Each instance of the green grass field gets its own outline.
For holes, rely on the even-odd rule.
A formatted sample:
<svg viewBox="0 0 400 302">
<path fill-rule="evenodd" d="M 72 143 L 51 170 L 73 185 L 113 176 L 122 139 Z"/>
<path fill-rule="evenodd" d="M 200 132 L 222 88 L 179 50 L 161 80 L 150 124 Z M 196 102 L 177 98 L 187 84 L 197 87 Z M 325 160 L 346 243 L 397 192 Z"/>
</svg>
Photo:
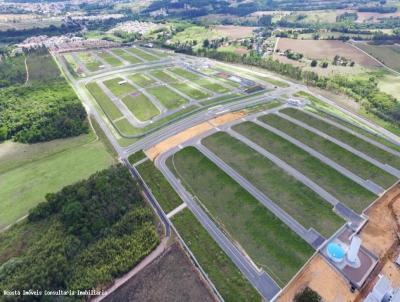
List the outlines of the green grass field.
<svg viewBox="0 0 400 302">
<path fill-rule="evenodd" d="M 233 127 L 235 131 L 245 136 L 265 149 L 278 157 L 296 169 L 315 182 L 345 204 L 357 212 L 360 213 L 372 202 L 376 199 L 375 195 L 341 174 L 333 168 L 329 166 L 300 148 L 286 140 L 254 123 L 249 122 L 245 122 Z"/>
<path fill-rule="evenodd" d="M 67 63 L 68 66 L 71 73 L 74 77 L 81 76 L 83 75 L 83 73 L 80 69 L 78 65 L 70 53 L 68 53 L 63 55 L 64 58 Z"/>
<path fill-rule="evenodd" d="M 178 81 L 178 80 L 165 72 L 166 71 L 160 70 L 154 70 L 150 72 L 151 75 L 155 77 L 161 81 L 165 83 L 174 83 Z"/>
<path fill-rule="evenodd" d="M 164 212 L 168 213 L 183 203 L 181 199 L 171 186 L 164 176 L 154 165 L 150 160 L 149 160 L 137 166 L 137 169 L 143 179 L 147 185 L 151 190 Z"/>
<path fill-rule="evenodd" d="M 337 145 L 309 131 L 286 120 L 274 114 L 269 114 L 258 119 L 286 133 L 296 139 L 313 148 L 341 165 L 351 171 L 363 178 L 368 179 L 380 185 L 385 188 L 387 188 L 393 184 L 396 180 L 396 178 L 370 163 Z"/>
<path fill-rule="evenodd" d="M 19 152 L 18 160 L 21 160 L 25 164 L 16 165 L 4 172 L 0 173 L 0 181 L 2 185 L 0 187 L 0 229 L 14 222 L 21 217 L 28 213 L 28 211 L 42 201 L 47 193 L 56 192 L 65 186 L 87 177 L 96 171 L 106 168 L 114 162 L 113 158 L 107 152 L 103 144 L 99 141 L 93 141 L 93 135 L 91 135 L 92 141 L 81 145 L 76 145 L 76 141 L 68 140 L 73 144 L 69 147 L 63 143 L 63 140 L 59 140 L 55 149 L 49 149 L 54 147 L 55 142 L 47 143 L 41 147 L 34 145 L 33 153 L 29 152 L 29 147 L 23 147 L 26 149 L 24 153 Z M 45 155 L 36 153 L 40 149 Z M 65 145 L 60 148 L 60 144 Z"/>
<path fill-rule="evenodd" d="M 81 52 L 79 53 L 76 54 L 76 55 L 81 62 L 85 65 L 88 70 L 92 72 L 97 71 L 99 70 L 102 63 L 99 61 L 89 53 Z"/>
<path fill-rule="evenodd" d="M 172 109 L 178 107 L 183 104 L 187 103 L 187 100 L 165 86 L 157 86 L 155 87 L 147 88 L 146 91 L 151 94 L 155 97 L 168 109 Z"/>
<path fill-rule="evenodd" d="M 392 166 L 400 170 L 400 158 L 373 145 L 343 130 L 331 125 L 308 114 L 296 109 L 292 108 L 287 108 L 280 111 L 286 114 L 311 126 L 345 143 L 362 152 L 382 162 Z"/>
<path fill-rule="evenodd" d="M 200 86 L 205 88 L 216 93 L 226 93 L 230 91 L 231 90 L 219 84 L 214 80 L 209 79 L 205 78 L 202 77 L 194 81 L 192 81 Z"/>
<path fill-rule="evenodd" d="M 106 51 L 96 51 L 97 55 L 113 67 L 121 66 L 122 64 L 122 62 L 118 59 Z"/>
<path fill-rule="evenodd" d="M 194 99 L 198 100 L 203 99 L 212 95 L 204 91 L 198 89 L 186 83 L 174 83 L 170 85 L 184 94 Z"/>
<path fill-rule="evenodd" d="M 328 238 L 344 224 L 344 221 L 333 212 L 332 205 L 328 203 L 306 186 L 285 172 L 268 159 L 240 141 L 223 132 L 219 132 L 210 136 L 203 140 L 203 144 L 241 175 L 251 182 L 251 183 L 307 229 L 312 228 L 316 229 L 320 234 Z"/>
<path fill-rule="evenodd" d="M 230 259 L 216 243 L 188 209 L 184 209 L 183 211 L 174 216 L 172 221 L 182 238 L 183 238 L 201 266 L 216 287 L 219 292 L 226 301 L 260 301 L 262 300 L 258 293 L 241 273 Z"/>
<path fill-rule="evenodd" d="M 120 97 L 133 93 L 136 91 L 135 87 L 134 87 L 128 83 L 121 84 L 117 84 L 124 79 L 118 77 L 113 79 L 107 80 L 103 82 L 105 85 L 115 96 Z"/>
<path fill-rule="evenodd" d="M 156 56 L 152 54 L 146 52 L 134 47 L 130 48 L 127 48 L 127 50 L 141 58 L 145 60 L 146 61 L 153 61 L 158 60 L 160 59 Z"/>
<path fill-rule="evenodd" d="M 129 122 L 126 118 L 124 118 L 119 120 L 114 123 L 118 130 L 124 135 L 129 136 L 141 134 L 144 130 L 142 129 L 136 128 L 132 125 Z"/>
<path fill-rule="evenodd" d="M 137 64 L 143 62 L 137 58 L 133 56 L 121 49 L 113 49 L 112 52 L 119 57 L 128 62 L 132 64 Z"/>
<path fill-rule="evenodd" d="M 304 241 L 294 233 L 281 221 L 277 218 L 238 184 L 193 147 L 188 147 L 178 152 L 167 161 L 169 168 L 178 176 L 189 191 L 200 200 L 219 225 L 243 247 L 255 263 L 267 271 L 281 286 L 285 285 L 302 266 L 313 253 L 312 248 Z"/>
<path fill-rule="evenodd" d="M 141 93 L 139 93 L 135 95 L 129 95 L 123 98 L 122 100 L 129 109 L 133 114 L 137 118 L 142 121 L 146 121 L 160 114 L 159 110 L 154 105 L 146 96 Z"/>
<path fill-rule="evenodd" d="M 170 68 L 169 70 L 174 73 L 182 77 L 192 81 L 199 79 L 199 76 L 196 74 L 185 69 L 177 67 L 173 67 L 175 68 Z"/>
<path fill-rule="evenodd" d="M 144 88 L 151 85 L 155 83 L 155 81 L 144 74 L 138 73 L 128 76 L 129 79 L 136 84 Z"/>
<path fill-rule="evenodd" d="M 87 83 L 86 87 L 103 110 L 110 120 L 114 120 L 123 116 L 119 109 L 118 108 L 108 97 L 103 91 L 97 84 L 93 82 L 88 84 Z"/>
</svg>

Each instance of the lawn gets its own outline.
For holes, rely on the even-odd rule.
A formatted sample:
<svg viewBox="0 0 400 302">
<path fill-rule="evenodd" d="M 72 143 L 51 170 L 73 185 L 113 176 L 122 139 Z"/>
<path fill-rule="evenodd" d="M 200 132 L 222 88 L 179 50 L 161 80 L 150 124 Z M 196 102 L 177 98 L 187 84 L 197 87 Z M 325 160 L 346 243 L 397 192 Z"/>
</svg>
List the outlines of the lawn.
<svg viewBox="0 0 400 302">
<path fill-rule="evenodd" d="M 270 274 L 281 286 L 285 285 L 304 264 L 313 253 L 313 249 L 309 245 L 293 232 L 281 221 L 270 212 L 266 208 L 226 174 L 193 147 L 189 147 L 180 151 L 170 158 L 167 163 L 170 168 L 181 180 L 188 190 L 201 201 L 202 205 L 206 207 L 208 212 L 224 231 L 230 236 L 247 252 L 254 262 Z"/>
<path fill-rule="evenodd" d="M 67 64 L 68 68 L 73 76 L 75 77 L 84 75 L 82 71 L 70 53 L 66 53 L 68 54 L 64 54 L 63 56 Z"/>
<path fill-rule="evenodd" d="M 159 204 L 165 213 L 168 213 L 183 203 L 181 199 L 171 186 L 164 176 L 154 165 L 150 160 L 149 160 L 137 166 L 137 169 L 143 179 L 157 200 Z"/>
<path fill-rule="evenodd" d="M 169 69 L 172 72 L 182 77 L 192 81 L 199 79 L 199 76 L 196 74 L 185 69 L 177 67 Z"/>
<path fill-rule="evenodd" d="M 120 97 L 124 96 L 128 94 L 134 93 L 136 90 L 133 86 L 128 83 L 120 84 L 118 83 L 124 79 L 118 77 L 119 78 L 114 78 L 103 82 L 105 85 L 115 96 Z"/>
<path fill-rule="evenodd" d="M 112 52 L 119 57 L 128 62 L 132 64 L 137 64 L 142 62 L 142 61 L 126 52 L 122 49 L 113 49 Z"/>
<path fill-rule="evenodd" d="M 94 56 L 89 53 L 83 52 L 81 52 L 76 54 L 77 58 L 85 65 L 88 70 L 92 72 L 97 71 L 99 70 L 102 63 L 95 58 Z"/>
<path fill-rule="evenodd" d="M 331 136 L 376 159 L 381 162 L 392 166 L 400 170 L 400 158 L 369 143 L 364 140 L 357 137 L 343 130 L 329 124 L 306 113 L 296 109 L 292 108 L 287 108 L 280 111 L 286 114 L 311 126 Z"/>
<path fill-rule="evenodd" d="M 191 251 L 194 255 L 225 301 L 262 301 L 258 293 L 241 273 L 230 259 L 207 232 L 188 209 L 185 209 L 173 217 L 172 221 L 181 236 L 185 241 Z"/>
<path fill-rule="evenodd" d="M 125 118 L 119 120 L 114 123 L 115 125 L 122 134 L 126 136 L 129 136 L 141 134 L 144 130 L 140 128 L 135 128 L 131 123 L 130 125 L 129 121 Z"/>
<path fill-rule="evenodd" d="M 148 158 L 147 157 L 143 150 L 141 150 L 129 155 L 128 159 L 131 164 L 133 165 L 140 161 L 146 159 L 144 158 Z"/>
<path fill-rule="evenodd" d="M 104 145 L 100 141 L 96 141 L 53 153 L 0 174 L 0 207 L 0 228 L 2 228 L 28 213 L 29 210 L 44 200 L 44 196 L 48 193 L 55 192 L 65 186 L 87 177 L 96 171 L 106 168 L 113 163 L 113 159 L 105 149 Z"/>
<path fill-rule="evenodd" d="M 352 153 L 333 143 L 309 131 L 286 120 L 274 114 L 270 114 L 259 118 L 260 120 L 284 132 L 307 145 L 348 169 L 366 180 L 370 180 L 385 188 L 387 188 L 393 184 L 396 180 L 396 178 L 365 160 L 360 158 Z"/>
<path fill-rule="evenodd" d="M 254 123 L 249 122 L 245 122 L 233 127 L 235 131 L 241 134 L 275 155 L 305 175 L 345 204 L 360 214 L 372 201 L 376 199 L 375 195 L 345 176 L 341 174 L 333 168 L 319 160 L 300 148 L 286 140 Z"/>
<path fill-rule="evenodd" d="M 166 71 L 160 70 L 154 70 L 150 72 L 151 75 L 155 77 L 161 81 L 165 83 L 174 83 L 178 81 L 178 80 L 165 72 Z"/>
<path fill-rule="evenodd" d="M 184 94 L 194 99 L 198 100 L 203 99 L 207 97 L 212 96 L 208 93 L 203 91 L 196 88 L 192 86 L 187 83 L 174 83 L 170 85 Z"/>
<path fill-rule="evenodd" d="M 129 109 L 133 114 L 137 118 L 142 121 L 146 121 L 160 114 L 160 111 L 154 105 L 146 96 L 141 93 L 137 93 L 137 94 L 125 96 L 122 100 Z"/>
<path fill-rule="evenodd" d="M 133 48 L 127 48 L 127 50 L 141 58 L 145 60 L 146 61 L 152 61 L 159 60 L 159 58 L 158 57 L 154 55 L 141 50 L 135 47 L 131 47 Z"/>
<path fill-rule="evenodd" d="M 152 85 L 156 82 L 155 81 L 144 74 L 137 73 L 129 76 L 128 77 L 129 79 L 136 84 L 144 88 L 148 86 Z"/>
<path fill-rule="evenodd" d="M 106 51 L 96 51 L 97 55 L 109 64 L 114 67 L 121 66 L 122 64 L 122 62 L 111 54 Z"/>
<path fill-rule="evenodd" d="M 93 82 L 88 84 L 87 83 L 86 87 L 100 106 L 105 113 L 111 121 L 112 121 L 123 116 L 119 109 L 118 108 L 108 97 L 103 91 L 97 84 Z"/>
<path fill-rule="evenodd" d="M 328 238 L 344 224 L 344 221 L 334 213 L 330 204 L 306 186 L 280 168 L 271 161 L 248 146 L 240 141 L 223 132 L 219 132 L 210 136 L 203 140 L 203 144 L 241 175 L 249 181 L 276 204 L 307 229 L 312 228 L 316 230 L 322 235 Z"/>
<path fill-rule="evenodd" d="M 230 91 L 229 89 L 215 82 L 217 81 L 209 79 L 202 77 L 198 79 L 193 81 L 193 83 L 199 84 L 198 85 L 216 93 L 226 93 Z"/>
<path fill-rule="evenodd" d="M 184 104 L 188 101 L 167 87 L 165 86 L 155 86 L 157 87 L 146 88 L 147 92 L 151 94 L 155 97 L 168 109 L 172 109 Z"/>
</svg>

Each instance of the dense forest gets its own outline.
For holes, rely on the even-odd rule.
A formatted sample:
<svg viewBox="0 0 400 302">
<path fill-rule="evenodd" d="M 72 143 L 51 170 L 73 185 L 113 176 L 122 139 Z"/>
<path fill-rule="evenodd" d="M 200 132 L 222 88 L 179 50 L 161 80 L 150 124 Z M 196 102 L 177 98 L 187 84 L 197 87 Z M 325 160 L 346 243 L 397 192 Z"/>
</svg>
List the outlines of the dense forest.
<svg viewBox="0 0 400 302">
<path fill-rule="evenodd" d="M 30 212 L 27 220 L 0 235 L 0 291 L 7 289 L 19 290 L 30 289 L 41 291 L 48 290 L 85 290 L 105 288 L 115 278 L 128 271 L 153 250 L 160 240 L 156 231 L 155 216 L 141 196 L 139 185 L 133 180 L 125 167 L 118 165 L 93 175 L 88 179 L 66 187 L 57 193 L 45 196 L 47 201 L 39 205 Z M 50 301 L 47 296 L 8 297 L 8 301 Z M 62 299 L 69 301 L 83 301 L 86 296 L 73 296 Z M 19 244 L 22 239 L 24 246 Z"/>
<path fill-rule="evenodd" d="M 0 140 L 12 139 L 24 143 L 31 143 L 47 141 L 55 139 L 75 136 L 88 132 L 88 125 L 84 108 L 74 92 L 60 73 L 58 67 L 45 48 L 14 56 L 5 56 L 0 65 L 0 111 Z M 27 63 L 29 76 L 28 78 L 25 69 L 25 58 Z"/>
</svg>

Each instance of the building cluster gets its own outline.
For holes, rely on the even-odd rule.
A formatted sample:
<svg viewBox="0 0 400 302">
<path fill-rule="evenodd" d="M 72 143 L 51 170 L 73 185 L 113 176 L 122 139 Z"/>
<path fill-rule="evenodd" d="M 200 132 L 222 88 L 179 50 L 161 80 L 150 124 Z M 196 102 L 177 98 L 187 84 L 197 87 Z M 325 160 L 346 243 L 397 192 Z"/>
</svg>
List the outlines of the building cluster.
<svg viewBox="0 0 400 302">
<path fill-rule="evenodd" d="M 114 47 L 119 46 L 119 43 L 113 42 L 112 41 L 88 39 L 88 40 L 82 38 L 69 35 L 66 35 L 50 37 L 43 35 L 41 36 L 29 37 L 22 42 L 16 45 L 18 50 L 26 49 L 37 48 L 45 46 L 52 52 L 65 52 L 83 50 L 89 49 L 100 48 Z"/>
<path fill-rule="evenodd" d="M 156 29 L 159 25 L 156 24 L 152 22 L 144 22 L 138 21 L 134 20 L 136 21 L 129 21 L 121 23 L 120 23 L 109 32 L 113 33 L 112 32 L 120 31 L 130 33 L 135 33 L 144 34 L 152 30 Z"/>
</svg>

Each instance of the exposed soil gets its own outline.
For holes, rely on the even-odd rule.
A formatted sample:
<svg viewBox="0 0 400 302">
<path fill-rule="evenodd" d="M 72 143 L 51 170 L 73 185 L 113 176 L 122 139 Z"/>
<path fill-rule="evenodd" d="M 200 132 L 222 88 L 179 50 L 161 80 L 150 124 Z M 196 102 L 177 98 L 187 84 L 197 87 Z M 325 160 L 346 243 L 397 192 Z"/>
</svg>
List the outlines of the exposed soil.
<svg viewBox="0 0 400 302">
<path fill-rule="evenodd" d="M 137 301 L 143 302 L 150 301 L 166 301 L 170 302 L 177 301 L 211 302 L 216 300 L 208 287 L 181 248 L 179 244 L 175 243 L 162 255 L 132 278 L 124 285 L 111 294 L 102 301 L 107 302 L 118 302 L 122 301 L 126 302 Z"/>
<path fill-rule="evenodd" d="M 362 66 L 367 67 L 379 67 L 380 65 L 374 60 L 360 51 L 350 45 L 338 40 L 303 40 L 297 39 L 281 38 L 277 47 L 282 52 L 288 49 L 297 52 L 304 54 L 305 57 L 312 59 L 327 60 L 331 60 L 337 55 L 350 59 Z"/>
<path fill-rule="evenodd" d="M 219 25 L 214 28 L 224 36 L 229 37 L 227 38 L 238 39 L 243 38 L 251 36 L 253 32 L 256 28 L 255 27 L 245 26 L 225 25 Z"/>
</svg>

